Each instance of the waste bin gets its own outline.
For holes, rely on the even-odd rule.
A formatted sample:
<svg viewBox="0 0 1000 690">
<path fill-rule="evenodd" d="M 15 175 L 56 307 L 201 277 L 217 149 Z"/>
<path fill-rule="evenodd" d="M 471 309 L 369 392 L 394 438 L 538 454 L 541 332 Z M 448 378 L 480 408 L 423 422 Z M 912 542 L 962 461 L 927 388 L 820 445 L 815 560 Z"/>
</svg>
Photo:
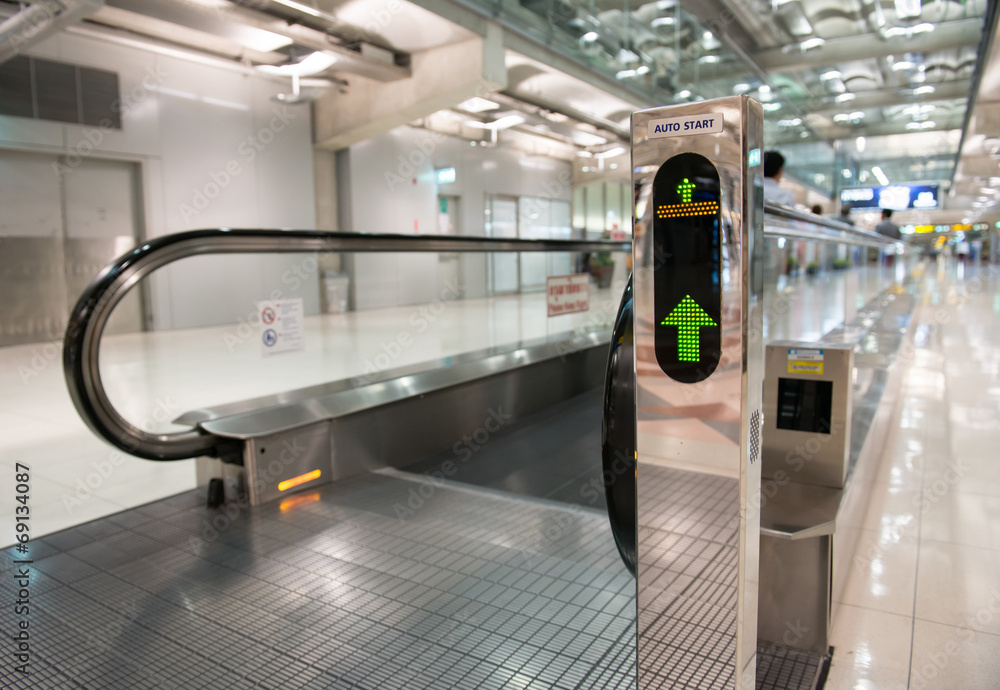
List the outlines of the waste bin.
<svg viewBox="0 0 1000 690">
<path fill-rule="evenodd" d="M 324 309 L 325 313 L 342 313 L 347 311 L 349 283 L 349 276 L 336 271 L 324 271 L 322 275 L 324 302 Z"/>
</svg>

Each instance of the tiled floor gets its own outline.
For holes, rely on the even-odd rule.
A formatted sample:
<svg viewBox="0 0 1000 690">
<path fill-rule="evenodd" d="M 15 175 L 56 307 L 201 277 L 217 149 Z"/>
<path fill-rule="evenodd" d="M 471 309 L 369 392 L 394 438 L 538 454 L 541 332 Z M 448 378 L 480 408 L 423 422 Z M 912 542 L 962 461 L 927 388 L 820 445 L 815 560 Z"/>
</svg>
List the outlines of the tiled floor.
<svg viewBox="0 0 1000 690">
<path fill-rule="evenodd" d="M 873 491 L 858 554 L 842 602 L 838 603 L 832 640 L 835 650 L 827 685 L 828 690 L 927 688 L 981 690 L 1000 688 L 1000 452 L 1000 272 L 942 263 L 924 272 L 922 303 L 915 315 L 915 348 L 905 371 L 897 427 L 889 439 Z"/>
<path fill-rule="evenodd" d="M 833 639 L 836 650 L 826 688 L 939 688 L 1000 688 L 1000 464 L 995 443 L 1000 442 L 1000 275 L 942 264 L 924 275 L 924 302 L 916 316 L 916 348 L 908 366 L 897 428 L 888 443 L 864 529 L 861 557 L 838 609 Z M 366 361 L 405 326 L 415 307 L 310 319 L 305 354 L 261 360 L 253 337 L 232 347 L 227 327 L 108 338 L 103 367 L 113 396 L 132 418 L 161 427 L 186 409 L 363 373 Z M 0 466 L 6 487 L 15 462 L 27 462 L 32 469 L 33 534 L 37 536 L 191 488 L 195 480 L 191 462 L 157 464 L 122 456 L 94 438 L 79 420 L 64 389 L 59 348 L 41 345 L 0 349 Z M 436 324 L 391 362 L 398 365 L 553 332 L 532 298 L 452 303 Z M 838 291 L 817 280 L 809 290 L 807 307 L 790 310 L 788 324 L 772 324 L 772 335 L 797 335 L 792 327 L 815 330 L 845 307 L 816 297 Z M 0 495 L 0 545 L 12 541 L 12 495 Z M 602 314 L 616 305 L 617 296 L 607 293 L 598 308 Z M 862 279 L 857 294 L 866 294 L 872 283 Z"/>
</svg>

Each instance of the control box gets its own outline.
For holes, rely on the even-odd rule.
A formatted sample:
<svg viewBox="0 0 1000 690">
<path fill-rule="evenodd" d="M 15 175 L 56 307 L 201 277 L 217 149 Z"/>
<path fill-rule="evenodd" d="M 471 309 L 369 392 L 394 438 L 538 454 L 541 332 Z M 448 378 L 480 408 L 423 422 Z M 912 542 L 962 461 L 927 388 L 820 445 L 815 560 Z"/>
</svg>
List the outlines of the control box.
<svg viewBox="0 0 1000 690">
<path fill-rule="evenodd" d="M 766 345 L 763 399 L 764 419 L 762 456 L 763 460 L 762 475 L 782 483 L 790 481 L 836 488 L 844 488 L 849 469 L 854 369 L 853 346 L 845 344 L 827 344 L 791 341 L 775 341 Z"/>
</svg>

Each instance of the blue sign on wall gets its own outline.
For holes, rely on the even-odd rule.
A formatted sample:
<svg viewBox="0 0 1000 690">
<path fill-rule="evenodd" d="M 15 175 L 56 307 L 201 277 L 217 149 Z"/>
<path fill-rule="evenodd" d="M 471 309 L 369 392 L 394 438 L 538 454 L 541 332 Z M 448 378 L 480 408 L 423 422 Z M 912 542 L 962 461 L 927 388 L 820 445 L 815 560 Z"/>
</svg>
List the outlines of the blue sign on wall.
<svg viewBox="0 0 1000 690">
<path fill-rule="evenodd" d="M 868 187 L 856 187 L 846 188 L 841 191 L 841 204 L 850 204 L 855 209 L 889 209 L 894 210 L 917 209 L 934 209 L 939 207 L 939 185 L 899 184 L 895 185 Z"/>
</svg>

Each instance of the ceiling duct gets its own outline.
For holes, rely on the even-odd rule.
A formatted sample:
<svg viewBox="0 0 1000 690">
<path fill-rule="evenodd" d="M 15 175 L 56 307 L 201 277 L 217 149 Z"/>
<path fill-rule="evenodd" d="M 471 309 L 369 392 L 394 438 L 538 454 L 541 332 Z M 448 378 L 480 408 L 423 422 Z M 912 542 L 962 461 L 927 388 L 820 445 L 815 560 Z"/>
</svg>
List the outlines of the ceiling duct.
<svg viewBox="0 0 1000 690">
<path fill-rule="evenodd" d="M 814 29 L 804 11 L 800 2 L 796 1 L 792 2 L 788 2 L 779 6 L 776 11 L 776 15 L 779 22 L 785 30 L 794 38 L 801 39 L 810 36 L 814 33 Z"/>
<path fill-rule="evenodd" d="M 0 64 L 10 59 L 50 35 L 68 26 L 79 22 L 102 7 L 103 0 L 38 0 L 8 18 L 0 24 Z"/>
</svg>

